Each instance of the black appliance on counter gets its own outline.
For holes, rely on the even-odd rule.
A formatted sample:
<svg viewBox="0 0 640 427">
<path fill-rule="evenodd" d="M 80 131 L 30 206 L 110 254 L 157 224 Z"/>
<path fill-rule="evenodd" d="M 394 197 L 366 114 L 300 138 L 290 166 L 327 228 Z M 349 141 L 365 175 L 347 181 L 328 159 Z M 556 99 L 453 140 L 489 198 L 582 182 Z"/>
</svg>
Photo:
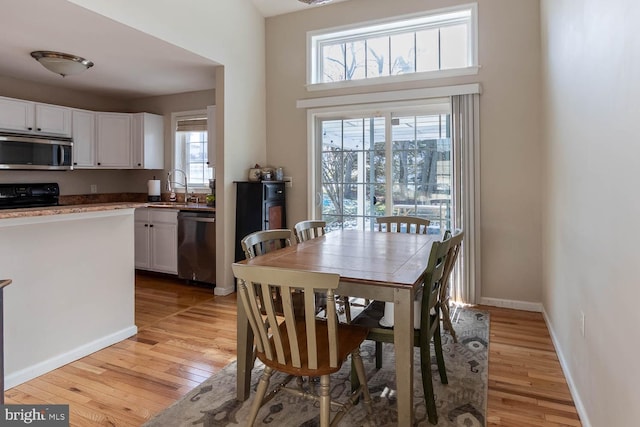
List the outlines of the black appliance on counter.
<svg viewBox="0 0 640 427">
<path fill-rule="evenodd" d="M 59 204 L 59 185 L 56 183 L 37 183 L 33 184 L 0 184 L 0 209 L 10 209 L 21 208 L 40 207 L 55 206 Z"/>
</svg>

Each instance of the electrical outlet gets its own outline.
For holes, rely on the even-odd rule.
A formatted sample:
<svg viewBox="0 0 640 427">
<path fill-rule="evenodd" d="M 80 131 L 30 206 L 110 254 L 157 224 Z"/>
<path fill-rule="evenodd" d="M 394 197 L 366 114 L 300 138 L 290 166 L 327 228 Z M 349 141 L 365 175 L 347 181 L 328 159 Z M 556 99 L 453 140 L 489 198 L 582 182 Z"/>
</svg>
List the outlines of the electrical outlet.
<svg viewBox="0 0 640 427">
<path fill-rule="evenodd" d="M 286 176 L 282 179 L 285 181 L 285 187 L 290 188 L 292 188 L 292 177 L 288 176 Z"/>
<path fill-rule="evenodd" d="M 90 187 L 90 192 L 93 194 L 97 193 L 97 185 L 95 184 L 91 184 Z"/>
<path fill-rule="evenodd" d="M 583 311 L 581 311 L 580 314 L 580 332 L 582 337 L 585 337 L 585 315 Z"/>
</svg>

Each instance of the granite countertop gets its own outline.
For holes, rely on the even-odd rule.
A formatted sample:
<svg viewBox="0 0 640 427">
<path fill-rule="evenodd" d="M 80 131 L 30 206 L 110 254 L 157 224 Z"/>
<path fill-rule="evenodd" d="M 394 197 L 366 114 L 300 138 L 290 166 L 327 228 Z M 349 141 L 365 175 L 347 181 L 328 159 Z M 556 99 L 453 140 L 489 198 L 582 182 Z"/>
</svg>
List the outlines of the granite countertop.
<svg viewBox="0 0 640 427">
<path fill-rule="evenodd" d="M 211 207 L 204 204 L 200 204 L 190 203 L 186 205 L 183 203 L 159 202 L 155 203 L 143 202 L 108 202 L 106 203 L 90 203 L 62 205 L 47 207 L 24 208 L 0 210 L 0 219 L 29 217 L 88 212 L 106 211 L 111 210 L 137 208 L 146 207 L 162 209 L 170 209 L 196 211 L 215 212 L 215 207 Z"/>
<path fill-rule="evenodd" d="M 112 202 L 110 203 L 76 204 L 77 205 L 63 205 L 46 207 L 24 208 L 0 210 L 0 219 L 9 218 L 15 218 L 39 216 L 44 216 L 75 213 L 104 211 L 111 210 L 135 208 L 147 206 L 145 203 L 133 202 Z"/>
</svg>

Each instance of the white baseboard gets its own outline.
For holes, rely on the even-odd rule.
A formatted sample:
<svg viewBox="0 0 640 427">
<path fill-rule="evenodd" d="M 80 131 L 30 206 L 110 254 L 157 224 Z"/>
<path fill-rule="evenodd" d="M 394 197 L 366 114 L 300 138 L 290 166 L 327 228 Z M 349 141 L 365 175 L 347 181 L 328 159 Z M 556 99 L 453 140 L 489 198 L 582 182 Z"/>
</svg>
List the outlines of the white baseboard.
<svg viewBox="0 0 640 427">
<path fill-rule="evenodd" d="M 221 288 L 217 286 L 215 287 L 214 288 L 214 295 L 225 296 L 235 292 L 235 287 L 225 288 Z"/>
<path fill-rule="evenodd" d="M 5 376 L 5 390 L 9 389 L 74 361 L 132 336 L 137 333 L 137 327 L 134 325 L 88 343 L 62 354 Z"/>
<path fill-rule="evenodd" d="M 546 312 L 543 305 L 542 313 L 548 329 L 557 355 L 575 405 L 583 427 L 591 427 L 591 424 L 589 420 L 583 403 L 580 397 L 580 395 L 576 387 L 567 364 L 566 359 L 563 354 L 552 325 Z"/>
<path fill-rule="evenodd" d="M 543 312 L 543 307 L 541 303 L 529 302 L 525 301 L 511 300 L 494 298 L 480 297 L 480 304 L 484 305 L 521 310 L 528 311 L 539 312 Z"/>
</svg>

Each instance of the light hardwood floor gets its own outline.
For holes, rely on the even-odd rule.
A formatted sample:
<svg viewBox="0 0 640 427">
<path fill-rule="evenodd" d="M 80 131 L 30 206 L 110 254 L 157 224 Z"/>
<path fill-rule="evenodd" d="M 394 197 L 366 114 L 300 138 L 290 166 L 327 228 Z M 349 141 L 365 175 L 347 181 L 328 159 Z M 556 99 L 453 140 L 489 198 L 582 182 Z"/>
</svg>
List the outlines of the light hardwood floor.
<svg viewBox="0 0 640 427">
<path fill-rule="evenodd" d="M 75 426 L 139 426 L 236 358 L 236 296 L 213 296 L 210 290 L 184 285 L 179 281 L 139 273 L 136 286 L 136 321 L 139 331 L 137 335 L 9 390 L 5 392 L 5 403 L 47 404 L 70 404 L 70 425 Z M 541 314 L 486 307 L 491 314 L 487 426 L 580 426 L 579 419 Z"/>
</svg>

